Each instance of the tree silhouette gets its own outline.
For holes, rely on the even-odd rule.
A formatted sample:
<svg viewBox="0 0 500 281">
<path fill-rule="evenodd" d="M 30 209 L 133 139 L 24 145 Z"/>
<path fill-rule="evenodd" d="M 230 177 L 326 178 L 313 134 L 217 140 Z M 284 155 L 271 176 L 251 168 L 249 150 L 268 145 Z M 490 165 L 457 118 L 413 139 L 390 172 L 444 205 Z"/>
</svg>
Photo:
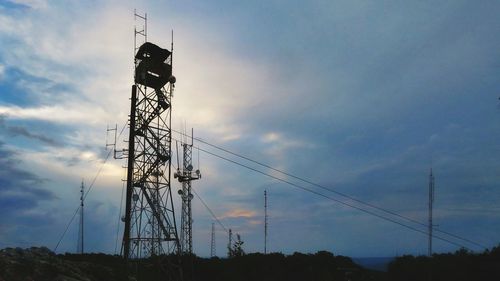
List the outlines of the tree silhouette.
<svg viewBox="0 0 500 281">
<path fill-rule="evenodd" d="M 243 248 L 244 241 L 241 240 L 241 236 L 238 234 L 237 233 L 237 238 L 236 240 L 232 246 L 233 247 L 229 249 L 229 257 L 240 257 L 245 255 L 245 252 Z"/>
</svg>

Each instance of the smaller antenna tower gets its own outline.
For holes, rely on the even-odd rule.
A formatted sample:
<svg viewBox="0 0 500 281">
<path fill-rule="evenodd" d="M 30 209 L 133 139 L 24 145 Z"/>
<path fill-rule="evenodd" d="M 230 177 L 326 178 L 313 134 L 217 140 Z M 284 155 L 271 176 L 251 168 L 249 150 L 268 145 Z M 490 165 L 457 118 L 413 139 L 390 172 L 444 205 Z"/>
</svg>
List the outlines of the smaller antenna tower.
<svg viewBox="0 0 500 281">
<path fill-rule="evenodd" d="M 264 208 L 265 213 L 264 234 L 264 254 L 267 254 L 267 237 L 268 223 L 267 206 L 267 190 L 264 190 Z"/>
<path fill-rule="evenodd" d="M 79 254 L 83 254 L 84 252 L 84 183 L 82 179 L 80 190 L 80 203 L 79 214 L 80 212 L 79 227 L 78 237 L 77 248 L 77 253 Z"/>
<path fill-rule="evenodd" d="M 433 212 L 434 192 L 434 177 L 433 172 L 431 167 L 429 178 L 429 200 L 428 204 L 429 209 L 428 228 L 428 257 L 432 256 L 432 241 L 433 221 Z"/>
<path fill-rule="evenodd" d="M 192 245 L 192 226 L 193 222 L 192 215 L 192 204 L 193 194 L 191 193 L 192 189 L 192 181 L 197 180 L 201 178 L 201 173 L 199 169 L 194 171 L 192 160 L 193 138 L 193 128 L 191 131 L 191 142 L 188 144 L 186 133 L 182 135 L 186 137 L 182 144 L 183 150 L 183 166 L 181 171 L 179 166 L 174 176 L 182 185 L 182 189 L 178 190 L 178 194 L 181 196 L 182 202 L 180 243 L 181 253 L 193 254 Z M 179 162 L 179 157 L 177 157 L 177 158 Z"/>
<path fill-rule="evenodd" d="M 215 235 L 215 225 L 216 224 L 212 223 L 211 236 L 211 250 L 210 255 L 211 257 L 215 257 L 216 256 L 216 252 Z"/>
</svg>

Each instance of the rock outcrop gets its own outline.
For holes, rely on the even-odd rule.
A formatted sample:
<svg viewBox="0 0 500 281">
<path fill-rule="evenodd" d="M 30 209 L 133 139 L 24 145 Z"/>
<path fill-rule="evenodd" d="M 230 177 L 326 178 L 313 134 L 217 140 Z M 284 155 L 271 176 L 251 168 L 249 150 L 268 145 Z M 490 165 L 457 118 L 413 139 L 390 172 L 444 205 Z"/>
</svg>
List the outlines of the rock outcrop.
<svg viewBox="0 0 500 281">
<path fill-rule="evenodd" d="M 46 247 L 33 247 L 28 249 L 14 248 L 7 248 L 0 251 L 0 281 L 82 281 L 119 280 L 112 268 L 106 266 L 88 262 L 66 260 L 63 256 L 59 256 L 55 254 Z"/>
</svg>

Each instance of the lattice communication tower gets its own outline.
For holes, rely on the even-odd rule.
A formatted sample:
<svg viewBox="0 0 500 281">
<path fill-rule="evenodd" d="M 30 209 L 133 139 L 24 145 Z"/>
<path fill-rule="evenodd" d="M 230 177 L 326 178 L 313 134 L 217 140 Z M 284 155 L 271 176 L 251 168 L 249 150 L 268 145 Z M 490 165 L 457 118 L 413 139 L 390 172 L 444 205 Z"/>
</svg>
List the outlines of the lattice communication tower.
<svg viewBox="0 0 500 281">
<path fill-rule="evenodd" d="M 211 244 L 210 257 L 215 257 L 216 255 L 216 250 L 215 229 L 215 225 L 216 224 L 212 223 L 211 236 Z"/>
<path fill-rule="evenodd" d="M 134 15 L 145 21 L 142 30 L 135 29 L 134 56 L 134 84 L 132 88 L 129 125 L 130 129 L 127 156 L 128 156 L 127 171 L 126 204 L 124 220 L 125 224 L 122 249 L 125 260 L 146 258 L 156 256 L 168 257 L 173 253 L 179 253 L 180 246 L 176 226 L 170 178 L 171 174 L 171 114 L 172 106 L 171 102 L 174 89 L 175 78 L 172 74 L 172 64 L 173 42 L 170 51 L 147 41 L 147 16 Z M 164 273 L 164 278 L 170 280 L 182 279 L 182 273 L 180 267 L 169 262 L 161 262 Z M 138 48 L 138 40 L 142 43 Z"/>
<path fill-rule="evenodd" d="M 201 178 L 201 174 L 199 170 L 193 171 L 192 155 L 193 139 L 191 135 L 191 143 L 187 143 L 187 141 L 183 141 L 182 145 L 183 149 L 183 160 L 182 171 L 178 170 L 174 175 L 182 185 L 182 188 L 178 192 L 182 200 L 181 225 L 180 243 L 181 247 L 181 252 L 185 254 L 193 254 L 192 243 L 192 206 L 191 202 L 193 198 L 191 190 L 192 187 L 191 182 Z"/>
</svg>

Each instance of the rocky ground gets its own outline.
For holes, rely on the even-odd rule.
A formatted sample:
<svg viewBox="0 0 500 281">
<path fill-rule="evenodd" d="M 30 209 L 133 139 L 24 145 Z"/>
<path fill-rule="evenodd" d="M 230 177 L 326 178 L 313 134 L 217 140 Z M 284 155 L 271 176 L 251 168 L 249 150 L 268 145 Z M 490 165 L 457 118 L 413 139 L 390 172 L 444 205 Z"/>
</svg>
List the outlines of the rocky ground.
<svg viewBox="0 0 500 281">
<path fill-rule="evenodd" d="M 289 256 L 279 253 L 274 253 L 265 255 L 257 253 L 244 255 L 232 258 L 203 258 L 192 256 L 183 256 L 179 261 L 182 266 L 185 280 L 207 280 L 232 281 L 236 280 L 245 281 L 283 281 L 308 280 L 313 281 L 336 280 L 383 280 L 384 275 L 378 272 L 366 270 L 357 265 L 348 257 L 336 256 L 329 252 L 321 251 L 315 254 L 307 254 L 295 253 Z M 137 279 L 143 281 L 155 281 L 160 276 L 164 276 L 165 272 L 159 271 L 159 267 L 165 269 L 170 259 L 166 256 L 141 260 L 127 268 L 122 258 L 118 256 L 102 254 L 55 254 L 45 247 L 33 247 L 28 249 L 14 248 L 7 248 L 0 251 L 0 281 L 133 281 Z M 158 266 L 159 262 L 165 262 L 163 266 Z M 131 273 L 134 277 L 128 276 L 127 272 Z"/>
<path fill-rule="evenodd" d="M 127 277 L 108 266 L 99 264 L 79 261 L 72 261 L 56 255 L 46 247 L 33 247 L 28 249 L 14 248 L 7 248 L 0 251 L 0 281 L 70 281 L 127 280 Z"/>
</svg>

